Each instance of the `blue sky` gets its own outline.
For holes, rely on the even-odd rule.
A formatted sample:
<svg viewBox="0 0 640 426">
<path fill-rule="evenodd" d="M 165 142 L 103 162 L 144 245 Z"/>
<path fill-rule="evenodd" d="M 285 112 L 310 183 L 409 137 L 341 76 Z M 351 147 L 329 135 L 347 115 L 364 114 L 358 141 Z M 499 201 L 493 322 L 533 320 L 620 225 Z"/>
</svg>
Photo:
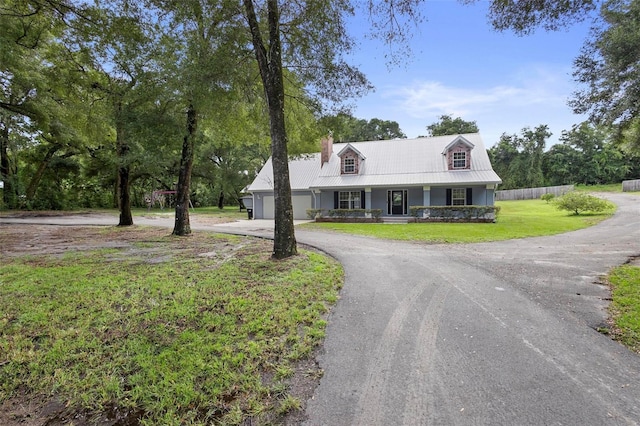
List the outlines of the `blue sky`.
<svg viewBox="0 0 640 426">
<path fill-rule="evenodd" d="M 522 128 L 547 124 L 553 134 L 548 144 L 557 143 L 561 132 L 585 120 L 584 116 L 575 115 L 567 105 L 567 100 L 578 87 L 571 76 L 572 64 L 588 34 L 589 22 L 579 23 L 557 32 L 546 32 L 540 29 L 530 36 L 517 36 L 510 32 L 500 33 L 493 31 L 486 17 L 488 2 L 482 1 L 470 6 L 461 5 L 455 0 L 430 0 L 423 6 L 423 13 L 426 19 L 415 32 L 411 41 L 412 56 L 403 64 L 389 68 L 385 62 L 385 46 L 381 42 L 364 38 L 366 19 L 354 19 L 349 28 L 361 44 L 349 60 L 366 74 L 375 87 L 375 91 L 355 101 L 353 116 L 366 119 L 377 118 L 397 121 L 408 138 L 426 134 L 426 126 L 434 122 L 445 113 L 471 121 L 476 121 L 487 147 L 494 145 L 503 133 L 519 134 Z"/>
</svg>

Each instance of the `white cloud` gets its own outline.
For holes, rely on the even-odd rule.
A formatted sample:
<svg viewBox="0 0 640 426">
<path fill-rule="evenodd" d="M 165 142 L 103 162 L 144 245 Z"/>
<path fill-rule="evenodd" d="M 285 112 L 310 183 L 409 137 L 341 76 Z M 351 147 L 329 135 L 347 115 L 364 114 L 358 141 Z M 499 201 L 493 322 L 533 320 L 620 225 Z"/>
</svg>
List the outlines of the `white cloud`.
<svg viewBox="0 0 640 426">
<path fill-rule="evenodd" d="M 385 86 L 381 91 L 381 97 L 392 102 L 398 108 L 410 117 L 419 118 L 424 118 L 446 114 L 452 114 L 456 116 L 467 117 L 484 114 L 488 111 L 507 111 L 513 108 L 558 107 L 567 109 L 566 100 L 570 94 L 570 85 L 568 84 L 565 70 L 558 70 L 537 66 L 520 71 L 511 79 L 513 83 L 488 87 L 474 87 L 474 81 L 464 85 L 451 86 L 439 81 L 423 81 L 417 80 L 405 85 Z"/>
<path fill-rule="evenodd" d="M 566 103 L 573 89 L 573 84 L 566 68 L 538 65 L 522 67 L 504 79 L 504 84 L 485 86 L 479 85 L 480 81 L 469 81 L 454 85 L 443 81 L 423 80 L 415 80 L 405 84 L 394 84 L 381 87 L 378 93 L 367 102 L 361 103 L 360 111 L 364 114 L 398 121 L 410 138 L 425 133 L 425 127 L 434 122 L 443 114 L 448 114 L 468 120 L 477 122 L 488 146 L 495 143 L 502 133 L 519 133 L 523 127 L 535 127 L 541 124 L 548 124 L 554 135 L 549 143 L 555 143 L 562 130 L 569 129 L 575 123 L 582 121 L 582 117 L 574 115 Z"/>
</svg>

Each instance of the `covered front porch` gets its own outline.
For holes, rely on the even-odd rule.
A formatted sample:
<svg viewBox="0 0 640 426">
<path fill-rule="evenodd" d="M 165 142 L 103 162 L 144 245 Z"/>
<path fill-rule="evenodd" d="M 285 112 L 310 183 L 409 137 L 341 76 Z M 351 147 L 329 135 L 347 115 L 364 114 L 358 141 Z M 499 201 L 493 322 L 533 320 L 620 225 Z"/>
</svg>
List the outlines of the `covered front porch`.
<svg viewBox="0 0 640 426">
<path fill-rule="evenodd" d="M 488 206 L 494 206 L 494 199 L 495 185 L 476 185 L 472 186 L 448 187 L 444 186 L 398 187 L 382 187 L 314 189 L 314 208 L 319 211 L 342 210 L 353 210 L 380 211 L 380 217 L 411 217 L 411 206 L 469 206 L 473 205 Z"/>
</svg>

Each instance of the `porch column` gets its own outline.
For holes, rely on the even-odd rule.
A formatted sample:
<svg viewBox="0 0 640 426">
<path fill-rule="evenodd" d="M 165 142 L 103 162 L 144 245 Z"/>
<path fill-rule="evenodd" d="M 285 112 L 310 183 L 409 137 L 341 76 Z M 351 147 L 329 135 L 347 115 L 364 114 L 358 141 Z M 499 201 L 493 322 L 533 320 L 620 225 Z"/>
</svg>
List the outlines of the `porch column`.
<svg viewBox="0 0 640 426">
<path fill-rule="evenodd" d="M 430 186 L 423 186 L 423 206 L 429 206 L 431 205 L 430 198 Z"/>
<path fill-rule="evenodd" d="M 494 205 L 495 185 L 491 184 L 487 184 L 489 185 L 486 185 L 486 190 L 485 195 L 486 193 L 486 199 L 485 199 L 487 207 L 488 206 L 492 206 Z"/>
<path fill-rule="evenodd" d="M 365 187 L 365 209 L 371 209 L 372 202 L 371 201 L 371 188 L 369 187 Z"/>
</svg>

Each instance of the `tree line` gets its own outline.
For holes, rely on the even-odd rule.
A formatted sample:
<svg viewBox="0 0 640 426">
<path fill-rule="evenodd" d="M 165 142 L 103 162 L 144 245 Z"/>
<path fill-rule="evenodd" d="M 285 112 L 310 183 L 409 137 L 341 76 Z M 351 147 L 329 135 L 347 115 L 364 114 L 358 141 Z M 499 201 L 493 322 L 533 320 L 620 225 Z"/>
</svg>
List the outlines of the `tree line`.
<svg viewBox="0 0 640 426">
<path fill-rule="evenodd" d="M 551 134 L 546 125 L 523 129 L 520 134 L 503 134 L 498 142 L 488 150 L 493 167 L 503 181 L 500 189 L 508 189 L 577 184 L 590 185 L 618 183 L 626 179 L 634 179 L 640 177 L 640 156 L 637 152 L 623 149 L 616 141 L 615 136 L 610 129 L 595 126 L 587 122 L 574 126 L 570 130 L 562 132 L 559 143 L 547 148 L 547 141 Z"/>
<path fill-rule="evenodd" d="M 190 233 L 188 204 L 221 205 L 236 198 L 269 155 L 274 163 L 275 218 L 274 257 L 286 257 L 296 253 L 287 162 L 288 156 L 316 150 L 320 135 L 332 130 L 338 140 L 404 137 L 397 124 L 380 119 L 362 120 L 336 112 L 336 106 L 373 88 L 363 73 L 344 59 L 356 46 L 345 27 L 348 16 L 366 14 L 372 35 L 390 46 L 387 63 L 402 62 L 412 30 L 423 24 L 421 0 L 338 2 L 329 0 L 293 2 L 273 0 L 115 0 L 0 0 L 0 178 L 3 182 L 3 208 L 62 208 L 116 206 L 120 209 L 119 226 L 132 225 L 131 205 L 140 205 L 146 194 L 155 189 L 175 190 L 176 236 Z M 611 130 L 616 143 L 632 150 L 639 146 L 638 98 L 640 37 L 640 0 L 604 1 L 600 11 L 602 25 L 594 30 L 575 66 L 575 78 L 586 87 L 571 100 L 575 111 L 590 114 L 592 122 Z M 491 1 L 489 19 L 496 30 L 512 30 L 523 35 L 539 27 L 554 29 L 589 15 L 598 5 L 590 0 L 563 2 L 532 0 L 511 2 Z M 518 138 L 499 142 L 529 156 L 522 163 L 536 166 L 528 172 L 532 181 L 540 178 L 538 164 L 545 164 L 536 148 Z"/>
</svg>

